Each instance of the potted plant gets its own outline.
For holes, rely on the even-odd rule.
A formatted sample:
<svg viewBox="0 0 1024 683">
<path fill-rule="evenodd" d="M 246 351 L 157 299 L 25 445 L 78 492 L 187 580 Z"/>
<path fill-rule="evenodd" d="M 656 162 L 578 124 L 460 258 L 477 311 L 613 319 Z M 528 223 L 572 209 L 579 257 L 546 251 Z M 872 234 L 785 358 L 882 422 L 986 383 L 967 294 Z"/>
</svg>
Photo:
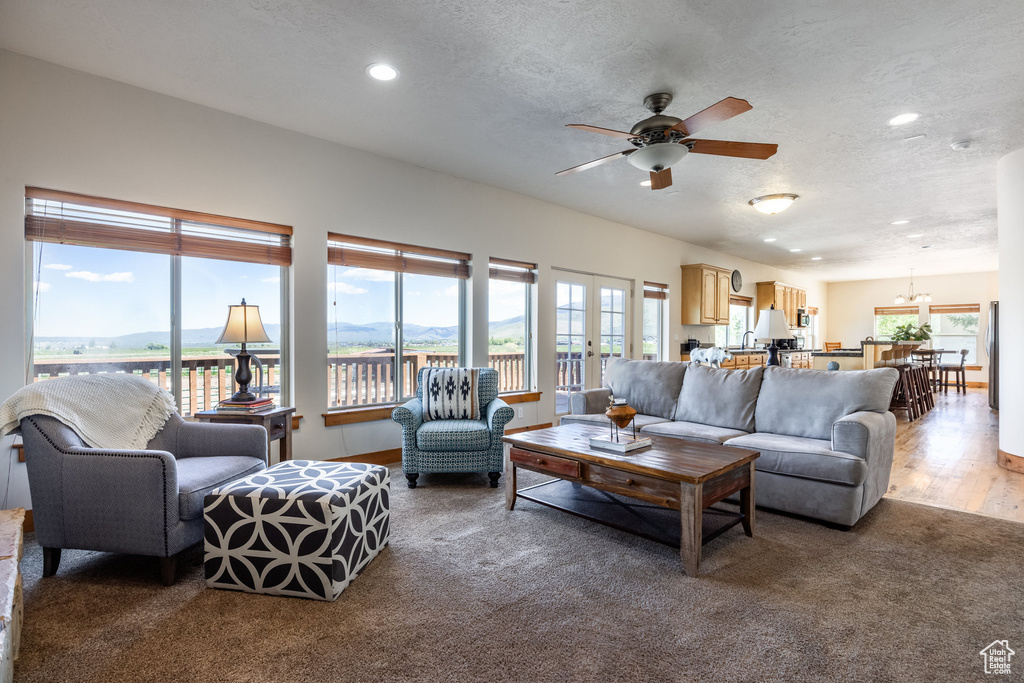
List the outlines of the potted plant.
<svg viewBox="0 0 1024 683">
<path fill-rule="evenodd" d="M 929 341 L 932 330 L 930 323 L 925 323 L 919 326 L 912 323 L 907 323 L 903 325 L 896 326 L 892 338 L 893 341 Z"/>
</svg>

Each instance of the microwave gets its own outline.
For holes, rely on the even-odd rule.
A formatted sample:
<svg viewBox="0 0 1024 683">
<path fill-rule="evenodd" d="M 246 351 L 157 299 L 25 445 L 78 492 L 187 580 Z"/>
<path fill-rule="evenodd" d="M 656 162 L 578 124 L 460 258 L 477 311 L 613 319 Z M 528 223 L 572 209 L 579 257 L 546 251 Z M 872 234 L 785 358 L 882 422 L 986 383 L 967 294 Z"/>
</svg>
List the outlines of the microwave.
<svg viewBox="0 0 1024 683">
<path fill-rule="evenodd" d="M 804 309 L 797 309 L 796 320 L 796 327 L 801 328 L 810 326 L 809 316 Z"/>
</svg>

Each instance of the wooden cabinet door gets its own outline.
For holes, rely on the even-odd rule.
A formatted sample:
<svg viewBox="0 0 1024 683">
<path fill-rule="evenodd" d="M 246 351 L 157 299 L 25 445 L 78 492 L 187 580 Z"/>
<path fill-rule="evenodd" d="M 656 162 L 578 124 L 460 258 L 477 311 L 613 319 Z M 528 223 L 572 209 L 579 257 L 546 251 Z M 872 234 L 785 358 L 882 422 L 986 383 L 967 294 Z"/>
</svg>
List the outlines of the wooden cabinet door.
<svg viewBox="0 0 1024 683">
<path fill-rule="evenodd" d="M 717 324 L 719 311 L 718 300 L 718 274 L 717 270 L 711 269 L 702 269 L 701 302 L 701 324 Z"/>
<path fill-rule="evenodd" d="M 793 287 L 786 287 L 786 301 L 785 305 L 786 317 L 787 322 L 790 327 L 794 326 L 796 321 L 795 310 L 796 293 Z"/>
<path fill-rule="evenodd" d="M 731 285 L 731 273 L 726 271 L 721 271 L 717 273 L 717 314 L 718 324 L 728 325 L 730 317 L 729 308 Z"/>
<path fill-rule="evenodd" d="M 806 290 L 802 290 L 798 290 L 798 300 L 797 307 L 801 309 L 807 309 L 807 294 Z"/>
</svg>

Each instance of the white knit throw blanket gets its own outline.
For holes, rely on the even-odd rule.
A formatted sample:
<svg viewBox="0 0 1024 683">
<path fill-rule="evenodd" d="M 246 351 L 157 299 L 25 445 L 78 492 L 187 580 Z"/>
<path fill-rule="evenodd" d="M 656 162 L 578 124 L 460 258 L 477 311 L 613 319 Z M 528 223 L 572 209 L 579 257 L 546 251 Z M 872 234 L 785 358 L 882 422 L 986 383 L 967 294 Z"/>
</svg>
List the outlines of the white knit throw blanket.
<svg viewBox="0 0 1024 683">
<path fill-rule="evenodd" d="M 95 448 L 141 450 L 162 428 L 168 418 L 176 409 L 172 395 L 142 377 L 124 374 L 93 374 L 63 377 L 36 382 L 17 391 L 0 406 L 0 437 L 17 428 L 23 417 L 40 414 L 56 418 L 74 430 L 88 446 Z"/>
</svg>

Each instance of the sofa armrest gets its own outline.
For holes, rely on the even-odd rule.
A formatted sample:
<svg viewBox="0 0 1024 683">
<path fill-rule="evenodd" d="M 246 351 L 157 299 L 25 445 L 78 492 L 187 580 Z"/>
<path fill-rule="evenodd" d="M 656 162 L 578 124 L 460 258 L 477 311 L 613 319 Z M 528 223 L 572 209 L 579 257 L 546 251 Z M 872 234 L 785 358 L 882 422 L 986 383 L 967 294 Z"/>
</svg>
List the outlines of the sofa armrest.
<svg viewBox="0 0 1024 683">
<path fill-rule="evenodd" d="M 393 421 L 399 423 L 402 427 L 404 433 L 413 435 L 422 423 L 422 399 L 414 398 L 395 408 L 392 412 L 391 417 Z"/>
<path fill-rule="evenodd" d="M 571 414 L 603 414 L 608 408 L 611 395 L 611 390 L 606 388 L 599 388 L 576 392 L 570 395 L 570 410 Z"/>
<path fill-rule="evenodd" d="M 852 454 L 865 459 L 870 464 L 878 460 L 888 460 L 890 464 L 893 457 L 896 427 L 895 417 L 891 412 L 880 413 L 869 411 L 859 411 L 843 417 L 834 423 L 832 429 L 832 451 Z"/>
<path fill-rule="evenodd" d="M 486 418 L 491 433 L 492 443 L 501 439 L 504 433 L 505 425 L 514 418 L 514 410 L 499 398 L 493 400 L 488 404 Z"/>
<path fill-rule="evenodd" d="M 177 458 L 228 456 L 242 456 L 261 458 L 265 466 L 268 461 L 267 431 L 262 425 L 195 422 L 184 422 L 178 427 L 176 451 L 173 455 Z"/>
</svg>

